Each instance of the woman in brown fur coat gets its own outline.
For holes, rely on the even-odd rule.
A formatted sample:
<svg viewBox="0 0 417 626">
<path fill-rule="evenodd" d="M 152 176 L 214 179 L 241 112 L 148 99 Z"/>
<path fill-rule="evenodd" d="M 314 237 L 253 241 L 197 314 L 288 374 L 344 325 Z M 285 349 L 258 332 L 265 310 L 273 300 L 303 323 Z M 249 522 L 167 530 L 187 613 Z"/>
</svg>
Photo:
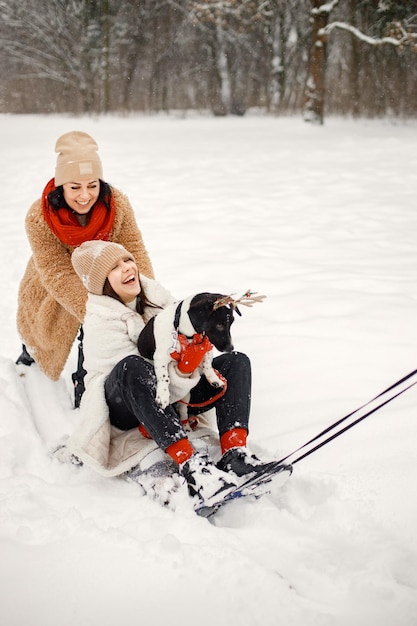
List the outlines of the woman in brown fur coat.
<svg viewBox="0 0 417 626">
<path fill-rule="evenodd" d="M 71 263 L 72 252 L 86 240 L 106 240 L 119 243 L 131 251 L 137 261 L 141 273 L 153 279 L 152 266 L 127 196 L 103 181 L 102 165 L 97 152 L 98 147 L 93 138 L 83 132 L 73 131 L 59 137 L 54 150 L 58 153 L 55 175 L 47 184 L 40 199 L 31 206 L 26 218 L 26 229 L 32 252 L 19 289 L 17 324 L 25 349 L 17 362 L 30 364 L 33 358 L 44 373 L 53 380 L 57 380 L 61 374 L 84 316 L 87 293 L 80 279 L 75 272 Z"/>
</svg>

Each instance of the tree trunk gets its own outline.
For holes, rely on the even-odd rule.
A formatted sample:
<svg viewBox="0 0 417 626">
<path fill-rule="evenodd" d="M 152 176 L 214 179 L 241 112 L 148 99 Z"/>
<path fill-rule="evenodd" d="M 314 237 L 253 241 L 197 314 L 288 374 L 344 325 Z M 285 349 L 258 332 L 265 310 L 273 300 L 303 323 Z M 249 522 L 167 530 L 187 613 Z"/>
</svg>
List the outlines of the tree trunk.
<svg viewBox="0 0 417 626">
<path fill-rule="evenodd" d="M 351 46 L 350 79 L 350 94 L 351 110 L 352 116 L 356 118 L 360 116 L 360 94 L 359 77 L 361 65 L 360 46 L 360 42 L 356 37 L 352 37 Z M 358 13 L 357 0 L 350 0 L 349 5 L 349 19 L 351 24 L 356 27 L 358 26 L 356 18 Z"/>
<path fill-rule="evenodd" d="M 283 33 L 283 26 L 281 17 L 275 16 L 275 18 L 271 28 L 271 40 L 272 56 L 271 63 L 270 98 L 270 102 L 269 109 L 274 112 L 278 112 L 281 102 L 283 92 L 284 80 L 284 73 L 285 69 L 283 56 L 285 52 L 285 43 Z"/>
<path fill-rule="evenodd" d="M 310 50 L 308 76 L 305 91 L 304 120 L 316 123 L 323 124 L 324 118 L 325 71 L 327 44 L 326 37 L 319 34 L 320 29 L 324 28 L 328 24 L 329 15 L 328 11 L 317 11 L 322 4 L 322 0 L 312 0 L 313 9 L 312 14 L 312 45 Z"/>
<path fill-rule="evenodd" d="M 216 74 L 218 78 L 219 91 L 215 101 L 212 106 L 215 115 L 228 115 L 231 110 L 232 91 L 227 54 L 225 47 L 225 35 L 222 26 L 217 24 L 215 29 L 214 46 L 214 60 L 216 67 Z"/>
<path fill-rule="evenodd" d="M 110 25 L 109 4 L 108 0 L 102 0 L 103 38 L 103 59 L 102 68 L 103 76 L 102 80 L 103 86 L 103 100 L 104 98 L 103 108 L 105 113 L 109 112 L 111 108 L 110 104 L 110 47 L 111 43 L 110 36 Z"/>
</svg>

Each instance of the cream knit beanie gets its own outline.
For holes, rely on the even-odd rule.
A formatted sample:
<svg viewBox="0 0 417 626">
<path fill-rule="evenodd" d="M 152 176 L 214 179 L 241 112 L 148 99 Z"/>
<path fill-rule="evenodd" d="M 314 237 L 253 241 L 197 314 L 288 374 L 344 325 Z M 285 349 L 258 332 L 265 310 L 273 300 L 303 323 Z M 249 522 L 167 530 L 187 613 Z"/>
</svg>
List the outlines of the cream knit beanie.
<svg viewBox="0 0 417 626">
<path fill-rule="evenodd" d="M 55 150 L 58 154 L 55 173 L 55 183 L 56 187 L 68 182 L 76 182 L 79 180 L 92 180 L 96 178 L 103 179 L 102 164 L 97 152 L 98 146 L 92 137 L 86 133 L 79 131 L 71 131 L 58 138 L 55 146 Z"/>
<path fill-rule="evenodd" d="M 117 243 L 99 240 L 86 241 L 74 250 L 71 260 L 75 271 L 82 281 L 87 290 L 91 293 L 97 295 L 103 295 L 103 288 L 107 277 L 109 273 L 120 260 L 129 257 L 133 259 L 133 257 L 122 245 Z"/>
</svg>

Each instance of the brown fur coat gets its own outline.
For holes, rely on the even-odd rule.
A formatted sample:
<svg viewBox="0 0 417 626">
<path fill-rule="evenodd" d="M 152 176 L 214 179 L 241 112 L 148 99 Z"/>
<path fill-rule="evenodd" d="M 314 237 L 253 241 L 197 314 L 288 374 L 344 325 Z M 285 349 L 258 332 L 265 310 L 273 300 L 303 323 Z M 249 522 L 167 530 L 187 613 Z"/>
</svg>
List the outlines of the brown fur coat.
<svg viewBox="0 0 417 626">
<path fill-rule="evenodd" d="M 54 380 L 59 379 L 68 357 L 79 327 L 84 319 L 87 291 L 71 265 L 71 255 L 74 248 L 64 244 L 53 234 L 43 217 L 41 201 L 39 198 L 31 207 L 26 218 L 26 231 L 32 250 L 32 254 L 19 287 L 17 326 L 23 342 L 31 355 L 47 376 Z M 128 198 L 118 190 L 112 188 L 116 209 L 111 241 L 122 244 L 134 256 L 140 272 L 153 279 L 152 266 Z"/>
</svg>

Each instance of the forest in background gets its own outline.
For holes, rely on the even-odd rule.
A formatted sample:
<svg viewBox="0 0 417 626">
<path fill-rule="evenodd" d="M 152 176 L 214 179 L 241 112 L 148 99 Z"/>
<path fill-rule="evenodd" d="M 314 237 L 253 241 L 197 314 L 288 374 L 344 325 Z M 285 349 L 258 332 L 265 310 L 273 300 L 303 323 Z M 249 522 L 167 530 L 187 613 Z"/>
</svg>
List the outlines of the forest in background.
<svg viewBox="0 0 417 626">
<path fill-rule="evenodd" d="M 302 113 L 307 120 L 322 122 L 326 115 L 336 114 L 357 117 L 416 117 L 417 110 L 417 0 L 257 0 L 36 0 L 0 0 L 0 113 L 62 113 L 87 114 L 205 110 L 217 115 L 241 115 L 252 108 L 278 115 Z"/>
</svg>

